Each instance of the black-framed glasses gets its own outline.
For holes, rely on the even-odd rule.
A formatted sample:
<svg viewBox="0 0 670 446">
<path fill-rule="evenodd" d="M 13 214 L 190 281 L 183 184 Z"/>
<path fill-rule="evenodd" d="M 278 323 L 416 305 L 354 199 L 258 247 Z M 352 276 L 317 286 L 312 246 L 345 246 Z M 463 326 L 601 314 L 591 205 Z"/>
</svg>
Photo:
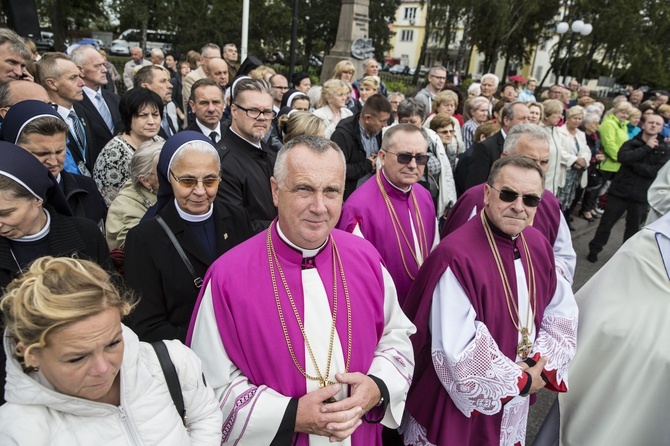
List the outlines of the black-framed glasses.
<svg viewBox="0 0 670 446">
<path fill-rule="evenodd" d="M 409 164 L 415 158 L 417 165 L 426 165 L 429 158 L 427 154 L 418 154 L 414 155 L 409 153 L 397 153 L 391 152 L 387 150 L 384 150 L 385 152 L 396 156 L 398 163 L 403 164 Z"/>
<path fill-rule="evenodd" d="M 276 118 L 276 112 L 270 109 L 266 110 L 261 110 L 254 108 L 248 109 L 237 104 L 233 104 L 238 108 L 244 111 L 248 117 L 254 119 L 258 119 L 262 114 L 264 118 L 269 120 Z"/>
<path fill-rule="evenodd" d="M 194 189 L 198 184 L 198 183 L 202 183 L 204 188 L 215 187 L 221 182 L 221 177 L 207 177 L 200 180 L 196 178 L 190 177 L 185 177 L 177 178 L 174 173 L 170 169 L 170 173 L 177 183 L 182 187 L 190 189 Z"/>
<path fill-rule="evenodd" d="M 516 192 L 509 190 L 499 190 L 494 187 L 490 185 L 488 186 L 499 193 L 499 196 L 502 201 L 510 203 L 516 201 L 520 194 Z M 541 197 L 534 195 L 522 195 L 523 204 L 529 207 L 537 207 L 541 201 Z"/>
</svg>

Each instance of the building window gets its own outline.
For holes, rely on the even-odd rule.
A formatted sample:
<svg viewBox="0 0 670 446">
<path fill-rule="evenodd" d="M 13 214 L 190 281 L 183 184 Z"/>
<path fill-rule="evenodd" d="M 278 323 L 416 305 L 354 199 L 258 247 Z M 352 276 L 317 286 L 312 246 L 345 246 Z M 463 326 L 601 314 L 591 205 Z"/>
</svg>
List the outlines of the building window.
<svg viewBox="0 0 670 446">
<path fill-rule="evenodd" d="M 535 78 L 537 79 L 541 79 L 543 76 L 543 66 L 538 66 L 536 67 Z"/>
<path fill-rule="evenodd" d="M 407 7 L 405 8 L 404 19 L 407 20 L 412 20 L 416 19 L 417 9 L 417 7 Z"/>
<path fill-rule="evenodd" d="M 401 36 L 400 41 L 403 42 L 412 42 L 413 40 L 413 36 L 414 30 L 402 30 L 401 32 Z"/>
</svg>

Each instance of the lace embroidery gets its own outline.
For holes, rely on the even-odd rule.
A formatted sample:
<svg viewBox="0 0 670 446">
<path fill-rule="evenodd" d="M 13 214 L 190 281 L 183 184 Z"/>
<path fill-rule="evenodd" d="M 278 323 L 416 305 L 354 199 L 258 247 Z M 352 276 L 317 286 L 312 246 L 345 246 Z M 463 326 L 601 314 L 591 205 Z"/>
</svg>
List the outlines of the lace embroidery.
<svg viewBox="0 0 670 446">
<path fill-rule="evenodd" d="M 568 367 L 575 354 L 576 348 L 577 318 L 569 318 L 554 316 L 546 316 L 542 319 L 539 335 L 534 344 L 534 352 L 540 352 L 542 356 L 547 358 L 546 370 L 556 370 L 556 377 L 559 383 L 567 381 L 568 371 Z"/>
<path fill-rule="evenodd" d="M 456 406 L 463 414 L 469 417 L 473 411 L 488 415 L 497 414 L 502 408 L 502 399 L 511 396 L 516 396 L 519 392 L 517 382 L 522 373 L 521 368 L 500 352 L 497 345 L 485 325 L 480 323 L 477 327 L 475 337 L 460 357 L 455 361 L 449 360 L 441 350 L 434 351 L 432 355 L 435 369 L 438 377 Z"/>
<path fill-rule="evenodd" d="M 404 440 L 404 444 L 415 446 L 437 446 L 428 441 L 426 429 L 422 426 L 406 411 L 404 413 L 402 422 L 398 430 L 403 436 Z"/>
<path fill-rule="evenodd" d="M 235 423 L 238 414 L 246 405 L 252 401 L 257 392 L 258 388 L 254 387 L 249 389 L 240 395 L 235 402 L 234 408 L 228 417 L 223 424 L 222 431 L 222 444 L 227 441 Z"/>
<path fill-rule="evenodd" d="M 517 397 L 506 403 L 503 413 L 501 424 L 500 446 L 513 446 L 519 443 L 524 446 L 526 435 L 526 429 L 528 414 L 529 398 Z"/>
</svg>

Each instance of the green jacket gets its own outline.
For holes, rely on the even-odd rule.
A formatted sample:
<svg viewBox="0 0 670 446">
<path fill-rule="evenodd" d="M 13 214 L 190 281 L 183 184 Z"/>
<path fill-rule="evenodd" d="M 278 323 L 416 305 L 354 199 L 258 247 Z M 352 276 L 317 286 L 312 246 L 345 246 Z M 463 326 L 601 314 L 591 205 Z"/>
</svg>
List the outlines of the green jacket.
<svg viewBox="0 0 670 446">
<path fill-rule="evenodd" d="M 604 118 L 602 123 L 599 128 L 600 140 L 605 158 L 599 165 L 600 170 L 608 172 L 618 172 L 621 165 L 618 161 L 618 154 L 619 150 L 624 143 L 628 141 L 628 132 L 627 127 L 628 121 L 620 121 L 615 115 L 611 114 Z"/>
</svg>

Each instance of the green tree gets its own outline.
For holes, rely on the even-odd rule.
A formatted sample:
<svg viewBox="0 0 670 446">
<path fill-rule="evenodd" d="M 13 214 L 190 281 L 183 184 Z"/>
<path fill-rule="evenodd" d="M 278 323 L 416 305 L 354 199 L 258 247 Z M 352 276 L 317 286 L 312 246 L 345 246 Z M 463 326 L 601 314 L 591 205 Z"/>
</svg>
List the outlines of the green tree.
<svg viewBox="0 0 670 446">
<path fill-rule="evenodd" d="M 384 57 L 391 48 L 391 43 L 394 33 L 390 30 L 389 25 L 395 22 L 395 14 L 401 3 L 401 0 L 371 0 L 369 3 L 369 15 L 370 19 L 368 27 L 369 34 L 369 38 L 372 39 L 375 50 L 375 57 L 383 66 Z M 339 12 L 338 10 L 337 20 L 339 19 Z"/>
<path fill-rule="evenodd" d="M 61 51 L 65 49 L 65 40 L 69 30 L 89 29 L 94 25 L 98 28 L 106 28 L 110 27 L 107 11 L 106 11 L 102 2 L 91 0 L 38 0 L 36 3 L 39 17 L 43 19 L 47 17 L 54 35 L 54 44 L 57 50 Z"/>
</svg>

